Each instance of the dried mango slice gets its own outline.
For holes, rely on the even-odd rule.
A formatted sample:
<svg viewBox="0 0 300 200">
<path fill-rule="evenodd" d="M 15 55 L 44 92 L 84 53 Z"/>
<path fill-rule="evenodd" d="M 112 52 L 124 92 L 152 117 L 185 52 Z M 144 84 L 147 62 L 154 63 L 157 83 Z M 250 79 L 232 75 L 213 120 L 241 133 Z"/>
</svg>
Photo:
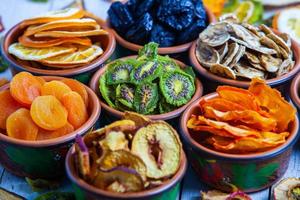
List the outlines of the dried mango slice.
<svg viewBox="0 0 300 200">
<path fill-rule="evenodd" d="M 28 37 L 24 35 L 22 35 L 22 36 L 18 38 L 19 43 L 26 47 L 41 48 L 43 48 L 57 46 L 64 44 L 77 44 L 87 46 L 91 46 L 92 44 L 91 40 L 89 38 L 85 37 L 81 38 L 77 37 L 71 38 L 60 38 L 36 40 L 35 38 L 35 40 L 30 37 Z"/>
<path fill-rule="evenodd" d="M 66 125 L 67 123 L 68 112 L 67 111 L 57 98 L 51 95 L 47 95 L 49 96 L 40 96 L 35 99 L 32 103 L 30 111 L 30 114 L 34 122 L 40 127 L 47 130 L 56 130 Z"/>
<path fill-rule="evenodd" d="M 30 36 L 43 31 L 54 30 L 58 30 L 69 31 L 73 32 L 74 31 L 96 30 L 100 29 L 100 27 L 97 22 L 93 19 L 88 18 L 84 18 L 82 19 L 73 19 L 59 20 L 43 24 L 35 26 L 29 26 L 24 33 L 24 36 Z"/>
<path fill-rule="evenodd" d="M 263 131 L 270 131 L 274 130 L 277 124 L 276 120 L 272 118 L 268 118 L 264 117 L 257 112 L 255 111 L 250 110 L 238 111 L 231 111 L 225 112 L 219 111 L 209 106 L 205 106 L 207 107 L 203 107 L 204 112 L 204 116 L 207 118 L 211 118 L 219 121 L 223 121 L 227 122 L 230 121 L 237 122 L 241 122 L 246 124 L 252 128 L 254 128 Z"/>
<path fill-rule="evenodd" d="M 237 110 L 238 111 L 246 110 L 246 107 L 243 106 L 237 103 L 232 102 L 232 101 L 221 98 L 213 98 L 215 99 L 204 100 L 206 99 L 201 100 L 200 103 L 200 107 L 203 108 L 207 106 L 209 106 L 220 111 L 224 112 Z"/>
<path fill-rule="evenodd" d="M 8 50 L 10 54 L 12 54 L 18 58 L 22 60 L 28 60 L 37 61 L 41 60 L 67 53 L 70 53 L 76 51 L 77 48 L 72 46 L 59 46 L 43 48 L 38 48 L 26 47 L 19 43 L 14 43 L 10 45 Z"/>
<path fill-rule="evenodd" d="M 52 95 L 57 98 L 57 99 L 61 101 L 62 97 L 67 93 L 72 91 L 66 84 L 60 81 L 54 80 L 49 82 L 48 82 L 43 85 L 41 89 L 41 95 L 43 96 L 48 95 Z"/>
<path fill-rule="evenodd" d="M 278 132 L 281 132 L 287 130 L 290 123 L 295 120 L 296 111 L 297 110 L 286 101 L 284 99 L 281 95 L 280 92 L 275 89 L 273 89 L 267 85 L 266 85 L 264 81 L 259 79 L 253 79 L 250 84 L 249 91 L 254 94 L 256 101 L 259 102 L 259 106 L 261 107 L 269 113 L 277 122 L 277 126 L 276 128 Z"/>
<path fill-rule="evenodd" d="M 88 113 L 85 105 L 83 100 L 79 94 L 73 91 L 67 93 L 63 96 L 61 101 L 68 112 L 68 120 L 74 127 L 76 129 L 78 128 L 87 121 L 88 117 Z"/>
<path fill-rule="evenodd" d="M 21 72 L 16 75 L 15 75 L 10 83 L 10 92 L 14 99 L 16 100 L 23 105 L 28 106 L 31 104 L 34 99 L 40 95 L 42 86 L 41 81 L 31 74 L 27 72 Z"/>
<path fill-rule="evenodd" d="M 228 86 L 220 86 L 217 88 L 217 92 L 221 98 L 228 100 L 235 103 L 239 104 L 247 109 L 254 110 L 256 111 L 259 110 L 259 106 L 258 105 L 255 97 L 252 93 L 247 90 L 239 88 Z"/>
<path fill-rule="evenodd" d="M 20 108 L 21 108 L 21 106 L 11 95 L 9 90 L 3 90 L 5 91 L 0 91 L 0 109 L 1 113 L 0 118 L 0 129 L 6 129 L 6 120 L 8 116 Z"/>
<path fill-rule="evenodd" d="M 20 108 L 9 116 L 7 119 L 6 123 L 7 131 L 7 135 L 14 138 L 26 140 L 35 140 L 38 133 L 38 126 L 35 124 L 31 118 L 29 110 L 24 108 Z"/>
<path fill-rule="evenodd" d="M 37 24 L 46 23 L 53 21 L 65 19 L 75 19 L 82 18 L 84 15 L 85 14 L 83 10 L 76 8 L 67 8 L 67 9 L 55 11 L 51 11 L 42 15 L 38 16 L 25 20 L 21 23 L 21 27 L 25 27 L 29 25 Z"/>
<path fill-rule="evenodd" d="M 76 80 L 67 78 L 65 78 L 60 81 L 62 82 L 71 88 L 71 90 L 77 92 L 82 98 L 86 106 L 87 107 L 88 107 L 89 99 L 87 91 L 84 85 L 80 82 Z"/>
<path fill-rule="evenodd" d="M 36 140 L 43 140 L 57 138 L 68 134 L 74 131 L 74 128 L 70 123 L 66 122 L 68 123 L 64 126 L 58 129 L 53 131 L 45 130 L 40 128 L 38 132 Z"/>
<path fill-rule="evenodd" d="M 58 31 L 45 31 L 39 32 L 33 35 L 36 37 L 55 37 L 53 38 L 62 37 L 81 37 L 90 36 L 103 35 L 107 35 L 108 33 L 108 32 L 102 29 L 98 29 L 98 30 L 78 31 Z"/>
<path fill-rule="evenodd" d="M 41 61 L 42 63 L 51 64 L 62 64 L 66 65 L 71 64 L 71 65 L 76 64 L 83 64 L 88 63 L 95 59 L 97 57 L 101 55 L 102 55 L 103 51 L 101 47 L 96 45 L 92 45 L 91 47 L 81 47 L 75 52 L 68 54 L 57 56 L 50 58 L 44 59 Z"/>
</svg>

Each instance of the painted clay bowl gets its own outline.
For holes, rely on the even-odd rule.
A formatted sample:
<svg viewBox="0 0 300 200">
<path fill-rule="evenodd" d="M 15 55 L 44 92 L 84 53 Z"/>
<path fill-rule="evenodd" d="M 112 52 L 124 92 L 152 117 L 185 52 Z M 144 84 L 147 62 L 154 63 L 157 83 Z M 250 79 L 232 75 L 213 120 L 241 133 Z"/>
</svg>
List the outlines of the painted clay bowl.
<svg viewBox="0 0 300 200">
<path fill-rule="evenodd" d="M 290 96 L 293 102 L 298 109 L 299 111 L 300 109 L 300 73 L 293 79 L 290 89 Z"/>
</svg>

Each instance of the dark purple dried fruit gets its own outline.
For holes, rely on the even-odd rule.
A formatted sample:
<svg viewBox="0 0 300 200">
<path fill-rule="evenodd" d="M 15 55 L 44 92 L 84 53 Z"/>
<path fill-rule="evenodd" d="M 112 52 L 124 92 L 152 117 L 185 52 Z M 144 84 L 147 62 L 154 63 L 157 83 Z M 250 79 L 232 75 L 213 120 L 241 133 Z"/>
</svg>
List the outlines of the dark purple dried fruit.
<svg viewBox="0 0 300 200">
<path fill-rule="evenodd" d="M 140 2 L 136 9 L 134 14 L 139 17 L 148 12 L 149 12 L 155 3 L 155 0 L 142 0 L 144 1 L 140 1 Z"/>
<path fill-rule="evenodd" d="M 130 27 L 128 32 L 125 35 L 125 36 L 128 40 L 137 44 L 145 44 L 148 40 L 148 38 L 153 26 L 153 20 L 150 14 L 148 13 L 145 14 L 145 15 L 140 18 L 139 19 L 135 24 Z M 128 27 L 126 27 L 126 30 L 128 30 Z"/>
<path fill-rule="evenodd" d="M 184 29 L 189 26 L 192 22 L 194 17 L 194 5 L 192 1 L 190 0 L 163 0 L 161 3 L 157 13 L 158 20 L 162 23 L 177 31 L 180 31 Z"/>
<path fill-rule="evenodd" d="M 175 34 L 169 30 L 158 24 L 157 24 L 155 25 L 154 25 L 150 35 L 150 40 L 151 42 L 155 42 L 159 44 L 160 44 L 161 47 L 166 47 L 173 46 L 175 43 Z"/>
<path fill-rule="evenodd" d="M 207 17 L 206 12 L 204 7 L 203 4 L 202 0 L 194 0 L 195 14 L 195 16 L 199 19 L 201 19 L 205 21 L 206 23 Z"/>
<path fill-rule="evenodd" d="M 110 23 L 117 31 L 121 33 L 127 30 L 129 26 L 131 26 L 134 22 L 134 21 L 130 12 L 126 5 L 125 5 L 120 2 L 114 2 L 110 7 L 108 11 L 109 19 Z"/>
<path fill-rule="evenodd" d="M 187 28 L 178 35 L 176 43 L 178 44 L 182 44 L 194 40 L 198 37 L 199 33 L 203 31 L 206 27 L 206 21 L 199 19 L 194 23 L 192 23 L 192 25 Z"/>
<path fill-rule="evenodd" d="M 131 13 L 134 13 L 138 5 L 138 0 L 128 0 L 125 4 Z"/>
</svg>

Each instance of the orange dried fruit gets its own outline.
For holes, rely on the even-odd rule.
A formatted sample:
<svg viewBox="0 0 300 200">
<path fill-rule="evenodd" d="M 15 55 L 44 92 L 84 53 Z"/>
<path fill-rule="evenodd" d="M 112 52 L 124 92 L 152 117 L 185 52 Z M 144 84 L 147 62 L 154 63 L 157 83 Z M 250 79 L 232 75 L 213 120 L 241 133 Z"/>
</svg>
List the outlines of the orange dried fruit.
<svg viewBox="0 0 300 200">
<path fill-rule="evenodd" d="M 46 80 L 42 77 L 36 76 L 36 79 L 40 82 L 42 86 L 46 83 Z"/>
<path fill-rule="evenodd" d="M 10 83 L 10 91 L 13 98 L 23 105 L 27 106 L 31 106 L 30 105 L 36 97 L 40 96 L 42 84 L 41 83 L 36 77 L 31 74 L 27 72 L 21 72 L 16 75 L 15 75 Z"/>
<path fill-rule="evenodd" d="M 6 123 L 7 131 L 7 135 L 14 138 L 26 140 L 35 140 L 37 136 L 38 132 L 38 127 L 33 121 L 30 115 L 30 111 L 29 110 L 24 108 L 20 108 L 9 116 L 7 119 Z"/>
<path fill-rule="evenodd" d="M 74 131 L 74 128 L 70 123 L 66 122 L 68 123 L 64 126 L 56 130 L 52 131 L 50 131 L 43 129 L 40 128 L 36 139 L 39 140 L 43 140 L 57 138 L 68 134 Z"/>
<path fill-rule="evenodd" d="M 43 85 L 41 89 L 41 95 L 43 96 L 48 95 L 52 95 L 58 99 L 59 100 L 61 100 L 64 94 L 65 94 L 72 91 L 66 84 L 62 82 L 57 80 L 53 80 L 53 81 L 48 82 Z"/>
<path fill-rule="evenodd" d="M 88 106 L 88 94 L 86 89 L 84 85 L 80 82 L 76 80 L 67 78 L 65 78 L 60 81 L 64 83 L 72 89 L 70 90 L 77 92 L 82 98 L 87 108 Z"/>
<path fill-rule="evenodd" d="M 74 127 L 76 129 L 78 128 L 87 121 L 88 117 L 88 115 L 86 107 L 82 98 L 77 92 L 71 91 L 63 96 L 62 98 L 62 102 L 65 108 L 67 109 L 68 113 L 68 120 Z"/>
<path fill-rule="evenodd" d="M 66 125 L 68 116 L 68 112 L 66 109 L 57 98 L 51 95 L 46 95 L 48 96 L 40 96 L 36 98 L 33 102 L 31 106 L 30 113 L 33 120 L 38 126 L 44 129 L 49 130 L 56 130 Z"/>
<path fill-rule="evenodd" d="M 6 129 L 6 120 L 9 115 L 14 112 L 20 108 L 21 108 L 21 106 L 11 95 L 9 90 L 7 89 L 8 90 L 0 91 L 0 113 L 1 111 L 0 120 L 0 129 Z"/>
</svg>

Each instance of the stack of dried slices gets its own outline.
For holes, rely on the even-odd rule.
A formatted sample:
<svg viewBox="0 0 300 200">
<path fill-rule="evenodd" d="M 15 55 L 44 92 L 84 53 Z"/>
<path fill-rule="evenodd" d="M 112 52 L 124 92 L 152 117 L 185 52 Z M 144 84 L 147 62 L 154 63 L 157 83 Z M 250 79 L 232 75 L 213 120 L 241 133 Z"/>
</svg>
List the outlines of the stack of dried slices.
<svg viewBox="0 0 300 200">
<path fill-rule="evenodd" d="M 103 53 L 103 51 L 99 44 L 95 43 L 93 44 L 91 36 L 105 35 L 107 32 L 101 28 L 99 24 L 94 19 L 88 18 L 83 18 L 86 13 L 82 10 L 75 8 L 70 8 L 58 11 L 54 11 L 29 19 L 23 21 L 20 26 L 26 31 L 18 38 L 18 42 L 14 43 L 9 46 L 9 53 L 15 56 L 22 61 L 33 61 L 52 68 L 72 68 L 84 65 L 92 61 Z M 36 64 L 31 66 L 37 66 Z"/>
<path fill-rule="evenodd" d="M 294 66 L 293 52 L 291 48 L 291 38 L 286 34 L 276 34 L 269 28 L 263 24 L 258 27 L 245 23 L 239 23 L 233 16 L 228 16 L 225 18 L 221 19 L 221 21 L 210 25 L 200 34 L 196 50 L 196 55 L 199 62 L 203 66 L 207 68 L 210 72 L 233 79 L 251 79 L 255 77 L 258 77 L 262 79 L 267 79 L 281 76 L 291 71 Z"/>
</svg>

